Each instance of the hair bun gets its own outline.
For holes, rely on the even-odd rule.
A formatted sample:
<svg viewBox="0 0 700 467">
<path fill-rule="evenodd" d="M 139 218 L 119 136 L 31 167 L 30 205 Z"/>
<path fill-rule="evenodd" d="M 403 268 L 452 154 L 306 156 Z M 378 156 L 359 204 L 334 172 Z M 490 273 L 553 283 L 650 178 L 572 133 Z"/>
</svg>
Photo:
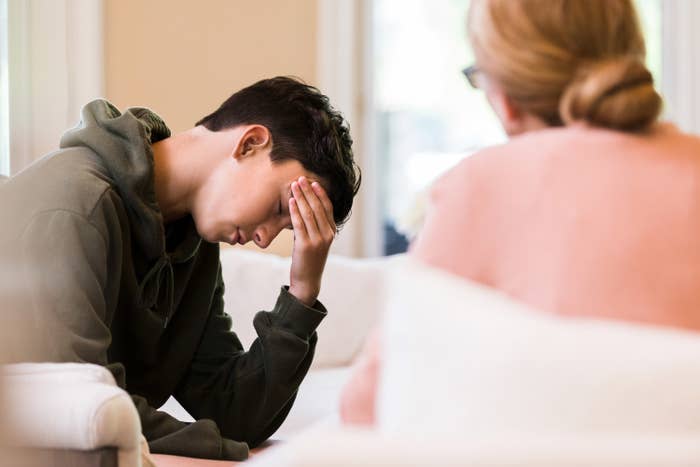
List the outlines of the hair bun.
<svg viewBox="0 0 700 467">
<path fill-rule="evenodd" d="M 573 81 L 564 91 L 559 106 L 559 112 L 564 123 L 568 124 L 578 121 L 584 121 L 594 125 L 614 129 L 631 131 L 644 128 L 656 120 L 661 110 L 662 100 L 653 85 L 653 77 L 642 61 L 637 56 L 626 56 L 585 65 L 580 67 Z"/>
</svg>

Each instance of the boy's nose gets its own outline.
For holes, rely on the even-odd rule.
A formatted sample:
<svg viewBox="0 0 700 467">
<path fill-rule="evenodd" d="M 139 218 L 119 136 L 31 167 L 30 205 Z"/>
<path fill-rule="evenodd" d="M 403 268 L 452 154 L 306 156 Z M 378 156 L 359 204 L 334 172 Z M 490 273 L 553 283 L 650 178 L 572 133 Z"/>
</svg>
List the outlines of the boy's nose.
<svg viewBox="0 0 700 467">
<path fill-rule="evenodd" d="M 268 247 L 271 241 L 270 240 L 268 236 L 259 229 L 254 232 L 253 240 L 258 247 L 264 249 Z"/>
<path fill-rule="evenodd" d="M 253 240 L 259 248 L 263 249 L 267 248 L 277 235 L 281 229 L 271 225 L 264 225 L 258 227 L 255 231 L 253 235 Z"/>
</svg>

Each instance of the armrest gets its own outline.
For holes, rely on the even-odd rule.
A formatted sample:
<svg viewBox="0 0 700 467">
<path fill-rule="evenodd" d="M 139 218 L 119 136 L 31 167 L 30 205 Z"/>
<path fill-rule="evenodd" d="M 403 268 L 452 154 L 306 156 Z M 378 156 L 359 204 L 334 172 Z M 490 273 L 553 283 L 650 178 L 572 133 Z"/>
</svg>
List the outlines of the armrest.
<svg viewBox="0 0 700 467">
<path fill-rule="evenodd" d="M 10 443 L 19 447 L 59 449 L 92 450 L 108 447 L 117 448 L 118 465 L 122 467 L 141 466 L 140 450 L 141 430 L 138 414 L 129 395 L 114 384 L 112 376 L 104 367 L 88 364 L 23 363 L 3 367 L 3 377 L 5 404 L 3 412 L 7 425 L 12 428 Z"/>
</svg>

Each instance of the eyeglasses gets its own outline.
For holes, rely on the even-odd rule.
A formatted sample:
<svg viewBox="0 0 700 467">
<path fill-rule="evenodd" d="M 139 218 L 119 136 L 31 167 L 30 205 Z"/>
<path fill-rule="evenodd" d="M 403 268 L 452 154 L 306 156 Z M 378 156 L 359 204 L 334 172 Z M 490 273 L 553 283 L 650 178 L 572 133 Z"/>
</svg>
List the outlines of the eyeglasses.
<svg viewBox="0 0 700 467">
<path fill-rule="evenodd" d="M 480 72 L 479 68 L 475 65 L 472 65 L 463 69 L 462 72 L 468 81 L 471 86 L 475 89 L 479 89 L 479 81 L 477 76 Z"/>
</svg>

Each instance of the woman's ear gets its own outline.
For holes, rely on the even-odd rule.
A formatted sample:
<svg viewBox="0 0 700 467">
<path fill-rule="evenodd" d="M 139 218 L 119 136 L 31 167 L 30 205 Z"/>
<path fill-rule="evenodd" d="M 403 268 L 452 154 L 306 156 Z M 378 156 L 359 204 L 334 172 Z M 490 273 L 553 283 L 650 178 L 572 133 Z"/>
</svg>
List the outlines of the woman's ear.
<svg viewBox="0 0 700 467">
<path fill-rule="evenodd" d="M 490 103 L 500 120 L 505 132 L 509 136 L 515 136 L 527 132 L 547 128 L 549 125 L 539 117 L 531 113 L 522 110 L 516 102 L 499 89 L 492 89 L 487 92 L 487 97 Z"/>
<path fill-rule="evenodd" d="M 487 92 L 487 98 L 498 117 L 506 133 L 510 136 L 516 135 L 524 131 L 524 114 L 508 95 L 499 89 L 492 89 Z"/>
<path fill-rule="evenodd" d="M 251 156 L 267 148 L 271 141 L 271 136 L 269 131 L 264 125 L 248 125 L 245 129 L 239 140 L 234 152 L 234 158 L 238 159 Z"/>
</svg>

